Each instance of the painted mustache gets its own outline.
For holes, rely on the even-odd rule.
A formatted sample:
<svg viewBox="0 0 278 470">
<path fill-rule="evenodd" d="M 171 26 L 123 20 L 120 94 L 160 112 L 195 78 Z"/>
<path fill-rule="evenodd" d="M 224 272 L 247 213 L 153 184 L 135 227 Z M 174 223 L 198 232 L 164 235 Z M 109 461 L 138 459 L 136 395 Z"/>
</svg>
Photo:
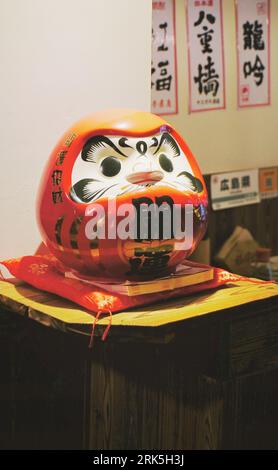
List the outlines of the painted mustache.
<svg viewBox="0 0 278 470">
<path fill-rule="evenodd" d="M 153 179 L 151 174 L 145 177 L 141 174 L 133 174 L 126 178 L 129 183 L 127 186 L 123 186 L 123 183 L 115 183 L 111 185 L 106 185 L 105 182 L 97 179 L 89 178 L 82 179 L 73 185 L 70 191 L 70 197 L 73 201 L 78 202 L 89 203 L 95 200 L 97 200 L 106 195 L 113 188 L 118 187 L 117 197 L 118 196 L 139 190 L 146 187 L 161 183 L 174 187 L 176 186 L 171 182 L 163 181 L 162 175 L 154 175 Z M 201 181 L 197 178 L 188 172 L 184 171 L 177 175 L 177 185 L 182 187 L 181 189 L 189 190 L 195 193 L 201 193 L 204 189 Z"/>
</svg>

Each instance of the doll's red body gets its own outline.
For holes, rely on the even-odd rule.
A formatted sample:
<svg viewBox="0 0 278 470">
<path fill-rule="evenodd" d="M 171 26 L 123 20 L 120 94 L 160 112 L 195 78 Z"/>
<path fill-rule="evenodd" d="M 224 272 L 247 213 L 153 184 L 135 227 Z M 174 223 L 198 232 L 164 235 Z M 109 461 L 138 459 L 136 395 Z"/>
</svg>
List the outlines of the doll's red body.
<svg viewBox="0 0 278 470">
<path fill-rule="evenodd" d="M 37 206 L 39 227 L 44 241 L 48 248 L 62 263 L 65 267 L 84 275 L 106 277 L 127 277 L 147 275 L 159 275 L 164 269 L 171 270 L 194 250 L 204 234 L 207 221 L 207 194 L 203 178 L 194 157 L 184 141 L 174 129 L 161 118 L 153 114 L 130 110 L 113 110 L 94 114 L 80 121 L 65 134 L 53 150 L 43 176 Z M 105 218 L 114 214 L 113 223 L 117 224 L 123 219 L 123 215 L 118 215 L 118 210 L 124 203 L 135 206 L 141 203 L 168 203 L 175 204 L 193 204 L 193 244 L 185 250 L 177 249 L 177 241 L 174 237 L 166 239 L 122 239 L 118 236 L 114 238 L 96 238 L 88 237 L 89 208 L 96 204 L 100 205 L 104 210 Z M 109 222 L 106 220 L 99 223 L 106 224 L 106 232 Z M 109 201 L 113 201 L 113 206 L 109 205 Z"/>
</svg>

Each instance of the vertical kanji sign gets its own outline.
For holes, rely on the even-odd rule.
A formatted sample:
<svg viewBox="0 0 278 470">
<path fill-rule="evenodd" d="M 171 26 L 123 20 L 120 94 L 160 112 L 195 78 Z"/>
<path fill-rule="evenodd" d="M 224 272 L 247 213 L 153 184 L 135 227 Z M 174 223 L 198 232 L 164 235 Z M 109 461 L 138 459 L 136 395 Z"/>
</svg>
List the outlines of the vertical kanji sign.
<svg viewBox="0 0 278 470">
<path fill-rule="evenodd" d="M 270 105 L 270 46 L 269 42 L 270 34 L 270 0 L 236 0 L 237 45 L 238 84 L 238 106 L 243 107 Z"/>
<path fill-rule="evenodd" d="M 175 10 L 175 0 L 152 1 L 153 10 L 152 29 L 152 55 L 151 78 L 151 86 L 152 112 L 159 115 L 168 114 L 176 114 L 178 111 L 177 86 L 177 68 L 176 45 Z"/>
<path fill-rule="evenodd" d="M 203 111 L 221 109 L 225 109 L 225 81 L 224 64 L 223 39 L 222 0 L 187 0 L 187 26 L 188 48 L 189 95 L 189 112 Z"/>
</svg>

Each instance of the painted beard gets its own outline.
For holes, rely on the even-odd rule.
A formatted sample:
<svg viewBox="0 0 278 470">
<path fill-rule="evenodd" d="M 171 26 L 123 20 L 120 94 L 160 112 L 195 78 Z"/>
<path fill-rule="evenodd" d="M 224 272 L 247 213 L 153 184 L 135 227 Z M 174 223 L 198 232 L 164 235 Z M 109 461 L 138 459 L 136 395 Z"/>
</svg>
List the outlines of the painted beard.
<svg viewBox="0 0 278 470">
<path fill-rule="evenodd" d="M 197 194 L 203 191 L 203 184 L 194 174 L 186 156 L 176 141 L 168 132 L 145 138 L 140 138 L 98 135 L 94 136 L 87 141 L 75 162 L 72 173 L 72 184 L 69 197 L 75 202 L 88 204 L 104 198 L 118 197 L 130 193 L 140 193 L 151 187 L 168 187 L 183 192 L 188 192 L 192 194 Z"/>
</svg>

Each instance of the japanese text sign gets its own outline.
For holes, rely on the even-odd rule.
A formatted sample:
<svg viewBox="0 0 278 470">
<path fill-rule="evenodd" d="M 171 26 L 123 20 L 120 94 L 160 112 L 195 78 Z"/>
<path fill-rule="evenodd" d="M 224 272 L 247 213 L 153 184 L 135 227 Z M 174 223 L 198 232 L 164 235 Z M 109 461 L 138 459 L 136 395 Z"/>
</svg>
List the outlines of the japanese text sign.
<svg viewBox="0 0 278 470">
<path fill-rule="evenodd" d="M 263 168 L 259 170 L 260 195 L 262 199 L 268 199 L 278 197 L 278 167 L 273 167 L 269 168 Z"/>
<path fill-rule="evenodd" d="M 152 112 L 159 115 L 168 114 L 175 114 L 178 112 L 177 91 L 177 69 L 176 46 L 175 13 L 175 0 L 152 1 L 153 10 L 152 29 L 152 56 L 151 79 L 151 86 Z"/>
<path fill-rule="evenodd" d="M 238 75 L 238 107 L 244 107 L 270 105 L 270 49 L 269 45 L 270 23 L 270 0 L 236 0 L 237 36 L 237 53 Z"/>
<path fill-rule="evenodd" d="M 224 66 L 223 43 L 222 0 L 187 0 L 187 24 L 188 46 L 189 95 L 189 112 L 212 110 L 225 108 L 225 79 Z"/>
<path fill-rule="evenodd" d="M 211 176 L 211 193 L 212 209 L 217 210 L 251 204 L 260 202 L 258 176 L 258 169 L 242 171 L 217 174 Z"/>
</svg>

